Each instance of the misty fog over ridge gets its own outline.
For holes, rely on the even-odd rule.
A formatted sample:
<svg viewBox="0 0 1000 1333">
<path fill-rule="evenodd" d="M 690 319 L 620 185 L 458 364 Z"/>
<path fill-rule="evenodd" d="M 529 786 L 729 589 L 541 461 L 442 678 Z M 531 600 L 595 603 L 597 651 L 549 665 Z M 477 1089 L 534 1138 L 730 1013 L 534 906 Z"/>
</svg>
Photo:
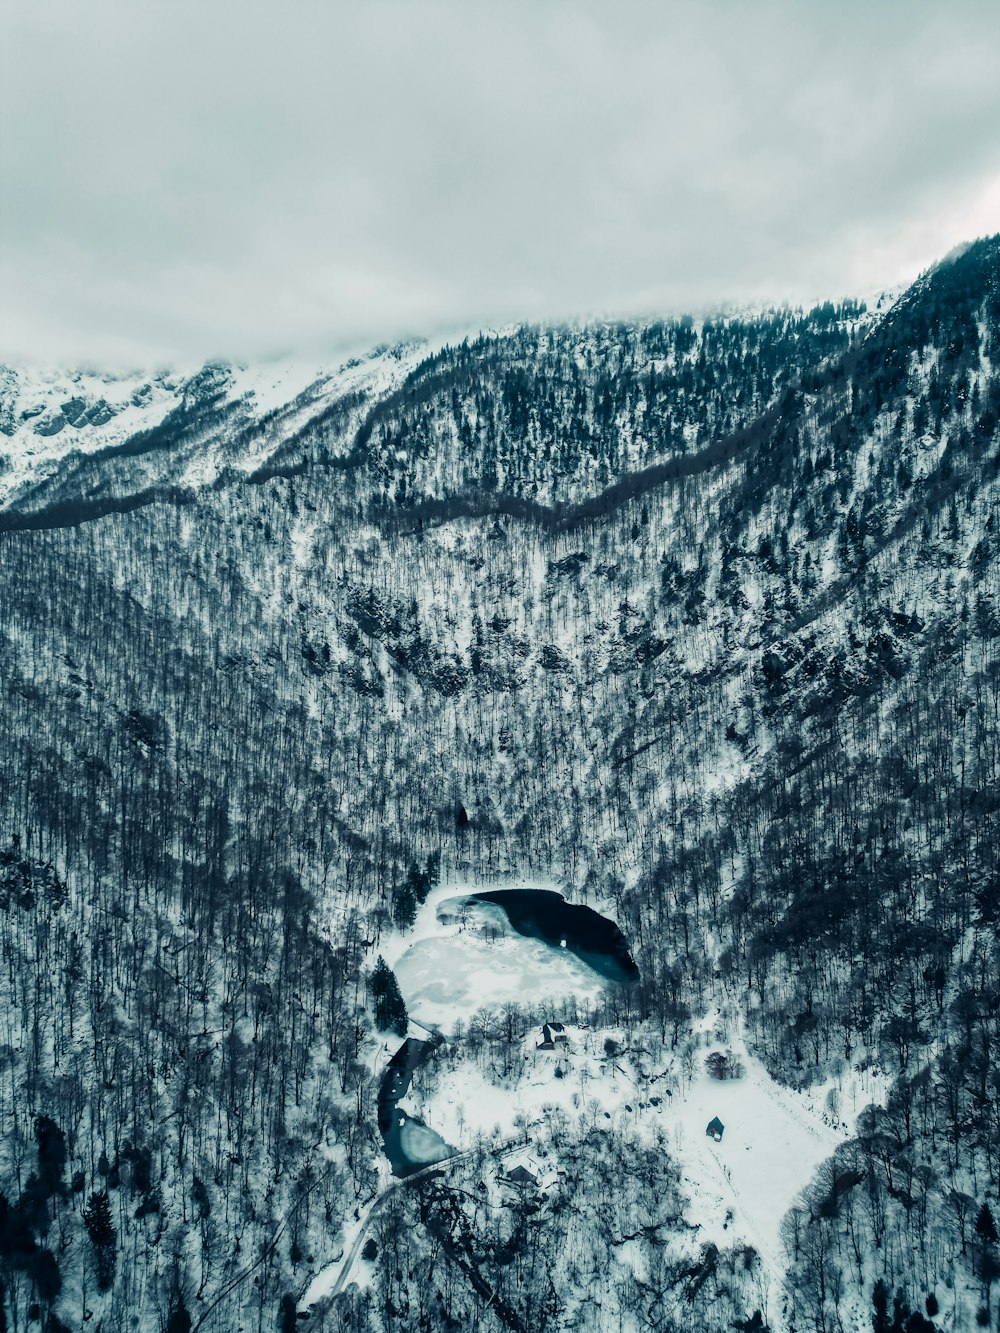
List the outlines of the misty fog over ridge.
<svg viewBox="0 0 1000 1333">
<path fill-rule="evenodd" d="M 898 2 L 803 7 L 634 3 L 618 14 L 591 3 L 509 4 L 498 10 L 449 4 L 352 6 L 219 1 L 210 6 L 50 1 L 43 6 L 10 5 L 0 17 L 0 180 L 1 358 L 155 364 L 216 356 L 253 360 L 287 346 L 311 353 L 440 330 L 616 313 L 673 312 L 728 300 L 804 302 L 909 282 L 958 238 L 994 231 L 1000 216 L 1000 153 L 992 128 L 1000 111 L 1000 20 L 994 5 L 964 1 L 947 8 Z"/>
</svg>

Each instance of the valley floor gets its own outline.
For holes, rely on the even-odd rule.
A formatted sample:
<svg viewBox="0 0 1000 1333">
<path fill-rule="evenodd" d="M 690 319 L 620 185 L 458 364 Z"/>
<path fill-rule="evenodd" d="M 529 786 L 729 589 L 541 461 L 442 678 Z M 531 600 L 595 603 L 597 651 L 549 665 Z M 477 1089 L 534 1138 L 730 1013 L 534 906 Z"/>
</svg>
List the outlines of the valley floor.
<svg viewBox="0 0 1000 1333">
<path fill-rule="evenodd" d="M 388 937 L 380 947 L 396 968 L 410 1012 L 422 1020 L 411 1027 L 413 1035 L 425 1037 L 432 1026 L 451 1037 L 429 1064 L 418 1071 L 399 1109 L 423 1122 L 463 1155 L 480 1145 L 505 1152 L 504 1170 L 521 1164 L 544 1190 L 559 1192 L 560 1131 L 580 1123 L 666 1152 L 680 1164 L 689 1232 L 676 1238 L 681 1245 L 751 1246 L 762 1258 L 761 1303 L 774 1330 L 784 1327 L 782 1220 L 819 1165 L 848 1137 L 861 1108 L 884 1095 L 884 1079 L 853 1074 L 844 1086 L 833 1083 L 801 1093 L 776 1083 L 738 1037 L 725 1040 L 726 1023 L 718 1010 L 694 1025 L 698 1046 L 680 1058 L 654 1040 L 629 1042 L 624 1030 L 567 1024 L 553 1051 L 542 1049 L 542 1028 L 519 1033 L 503 1047 L 500 1069 L 495 1045 L 481 1046 L 466 1036 L 466 1024 L 477 1008 L 513 1004 L 525 997 L 550 1004 L 553 1022 L 564 1017 L 558 999 L 578 970 L 584 983 L 587 968 L 536 942 L 509 935 L 494 941 L 438 918 L 439 908 L 463 890 L 447 885 L 435 890 L 421 909 L 412 932 Z M 352 1259 L 333 1264 L 311 1284 L 306 1302 L 325 1294 L 352 1269 L 364 1281 L 363 1268 Z M 717 1079 L 706 1068 L 705 1056 L 723 1047 L 742 1075 Z M 345 1237 L 345 1251 L 355 1257 L 364 1234 L 363 1221 Z M 705 1132 L 714 1116 L 725 1126 L 721 1141 Z M 620 1263 L 636 1262 L 625 1246 Z M 386 1179 L 381 1197 L 395 1186 Z M 523 1144 L 512 1156 L 509 1145 Z"/>
</svg>

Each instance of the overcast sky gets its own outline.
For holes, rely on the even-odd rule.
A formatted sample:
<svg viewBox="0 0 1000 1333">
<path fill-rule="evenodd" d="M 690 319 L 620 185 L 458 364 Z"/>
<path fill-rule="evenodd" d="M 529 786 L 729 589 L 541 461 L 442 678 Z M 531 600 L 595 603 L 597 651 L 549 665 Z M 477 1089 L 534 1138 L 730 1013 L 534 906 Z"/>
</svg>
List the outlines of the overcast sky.
<svg viewBox="0 0 1000 1333">
<path fill-rule="evenodd" d="M 404 335 L 536 319 L 700 309 L 722 301 L 802 300 L 860 292 L 906 280 L 960 241 L 1000 229 L 1000 4 L 911 1 L 649 4 L 484 0 L 432 3 L 181 0 L 6 0 L 0 17 L 0 358 L 135 363 L 212 355 L 313 354 Z"/>
</svg>

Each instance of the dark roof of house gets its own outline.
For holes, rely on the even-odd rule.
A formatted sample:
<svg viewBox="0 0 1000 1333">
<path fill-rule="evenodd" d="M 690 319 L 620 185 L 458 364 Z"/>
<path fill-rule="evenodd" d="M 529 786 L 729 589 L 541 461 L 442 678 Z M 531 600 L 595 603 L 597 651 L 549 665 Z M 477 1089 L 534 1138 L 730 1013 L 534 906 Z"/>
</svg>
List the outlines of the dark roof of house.
<svg viewBox="0 0 1000 1333">
<path fill-rule="evenodd" d="M 517 1165 L 507 1173 L 506 1179 L 511 1182 L 518 1184 L 528 1184 L 533 1185 L 537 1184 L 537 1179 L 534 1174 L 522 1165 Z"/>
<path fill-rule="evenodd" d="M 722 1134 L 725 1127 L 717 1115 L 708 1124 L 706 1132 L 713 1134 Z"/>
</svg>

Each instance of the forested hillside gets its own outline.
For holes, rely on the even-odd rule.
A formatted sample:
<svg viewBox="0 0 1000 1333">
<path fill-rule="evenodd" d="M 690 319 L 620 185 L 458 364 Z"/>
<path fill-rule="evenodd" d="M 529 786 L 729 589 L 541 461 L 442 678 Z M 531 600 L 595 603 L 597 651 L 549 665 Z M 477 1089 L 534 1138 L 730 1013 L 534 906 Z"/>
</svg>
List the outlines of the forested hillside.
<svg viewBox="0 0 1000 1333">
<path fill-rule="evenodd" d="M 520 329 L 438 349 L 384 349 L 262 406 L 233 368 L 213 367 L 151 390 L 162 415 L 112 439 L 93 376 L 49 436 L 58 405 L 15 368 L 0 379 L 0 453 L 6 458 L 0 590 L 0 1302 L 9 1328 L 348 1330 L 908 1329 L 998 1327 L 1000 1172 L 1000 237 L 941 263 L 895 301 L 650 324 Z M 704 1239 L 668 1131 L 655 1146 L 622 1118 L 597 1126 L 586 1104 L 548 1117 L 537 1136 L 562 1173 L 545 1200 L 492 1203 L 481 1191 L 489 1141 L 449 1171 L 392 1191 L 378 1215 L 379 1244 L 365 1283 L 349 1283 L 299 1321 L 299 1298 L 385 1184 L 375 1100 L 384 1047 L 369 981 L 385 941 L 408 929 L 422 867 L 439 862 L 443 883 L 546 879 L 614 918 L 629 941 L 641 978 L 570 1015 L 633 1070 L 693 1069 L 715 1045 L 740 1042 L 781 1086 L 821 1092 L 843 1139 L 784 1219 L 780 1256 Z M 510 1047 L 546 1015 L 528 997 L 505 1015 L 470 1015 L 466 1038 L 445 1043 L 429 1080 L 463 1068 L 516 1088 Z M 884 1091 L 850 1120 L 839 1103 L 867 1075 Z"/>
</svg>

